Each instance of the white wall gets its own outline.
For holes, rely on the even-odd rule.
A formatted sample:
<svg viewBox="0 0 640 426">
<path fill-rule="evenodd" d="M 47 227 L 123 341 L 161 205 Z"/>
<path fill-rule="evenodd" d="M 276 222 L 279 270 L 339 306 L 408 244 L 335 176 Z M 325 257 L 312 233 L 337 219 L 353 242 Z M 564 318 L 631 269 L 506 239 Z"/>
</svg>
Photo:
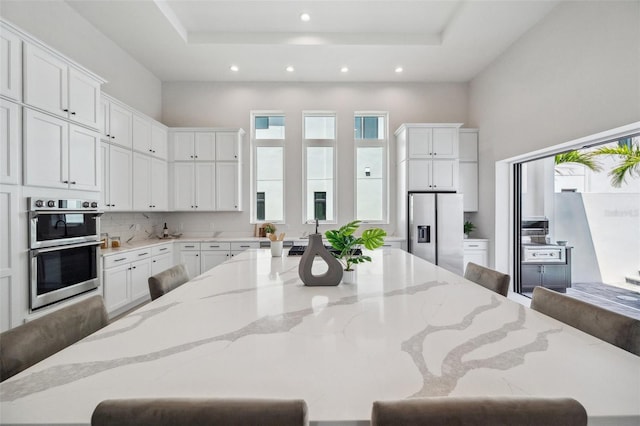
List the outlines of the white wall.
<svg viewBox="0 0 640 426">
<path fill-rule="evenodd" d="M 115 43 L 106 37 L 63 1 L 25 1 L 3 0 L 0 4 L 0 16 L 100 76 L 109 81 L 103 87 L 104 92 L 157 120 L 161 119 L 161 81 Z"/>
<path fill-rule="evenodd" d="M 250 110 L 282 110 L 286 115 L 286 138 L 285 159 L 286 227 L 280 227 L 283 231 L 293 233 L 313 230 L 311 225 L 302 226 L 302 151 L 300 143 L 302 136 L 302 110 L 324 110 L 337 112 L 338 146 L 338 224 L 354 219 L 354 170 L 353 119 L 355 111 L 389 111 L 391 202 L 391 225 L 386 229 L 393 230 L 395 218 L 395 142 L 393 133 L 400 124 L 407 122 L 467 122 L 468 88 L 467 84 L 407 84 L 393 83 L 383 84 L 263 83 L 247 83 L 164 82 L 163 87 L 163 108 L 162 121 L 169 126 L 241 127 L 250 133 Z M 214 222 L 214 231 L 253 232 L 253 226 L 249 224 L 249 192 L 243 190 L 244 213 L 174 214 L 176 221 L 188 228 L 203 224 L 205 229 L 210 229 L 210 221 Z M 244 168 L 243 173 L 244 188 L 248 188 L 250 135 L 246 134 L 243 149 Z"/>
<path fill-rule="evenodd" d="M 470 82 L 469 127 L 480 127 L 479 156 L 479 212 L 476 217 L 478 229 L 495 243 L 502 256 L 492 260 L 497 267 L 504 270 L 508 268 L 507 249 L 509 244 L 508 227 L 508 198 L 502 193 L 496 194 L 496 161 L 505 159 L 561 143 L 640 120 L 640 2 L 563 2 L 475 78 Z M 502 178 L 507 170 L 501 167 L 498 172 Z"/>
</svg>

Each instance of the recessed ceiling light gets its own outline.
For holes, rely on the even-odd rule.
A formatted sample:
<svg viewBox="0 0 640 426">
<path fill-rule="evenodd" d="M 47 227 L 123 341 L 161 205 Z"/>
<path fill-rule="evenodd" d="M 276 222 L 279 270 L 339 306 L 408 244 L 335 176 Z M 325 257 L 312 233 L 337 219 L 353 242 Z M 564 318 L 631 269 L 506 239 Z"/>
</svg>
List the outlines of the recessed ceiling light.
<svg viewBox="0 0 640 426">
<path fill-rule="evenodd" d="M 230 70 L 234 72 L 238 72 L 239 71 L 239 67 L 235 65 L 231 65 L 230 68 Z"/>
<path fill-rule="evenodd" d="M 300 20 L 304 22 L 308 22 L 311 19 L 309 14 L 307 13 L 302 13 L 300 16 Z"/>
<path fill-rule="evenodd" d="M 403 68 L 401 67 L 396 67 L 395 70 L 396 73 L 401 73 L 403 72 Z"/>
<path fill-rule="evenodd" d="M 294 72 L 294 70 L 295 70 L 293 66 L 287 66 L 286 69 L 287 72 Z"/>
<path fill-rule="evenodd" d="M 349 70 L 349 68 L 345 66 L 341 67 L 340 71 L 343 73 L 347 73 Z"/>
</svg>

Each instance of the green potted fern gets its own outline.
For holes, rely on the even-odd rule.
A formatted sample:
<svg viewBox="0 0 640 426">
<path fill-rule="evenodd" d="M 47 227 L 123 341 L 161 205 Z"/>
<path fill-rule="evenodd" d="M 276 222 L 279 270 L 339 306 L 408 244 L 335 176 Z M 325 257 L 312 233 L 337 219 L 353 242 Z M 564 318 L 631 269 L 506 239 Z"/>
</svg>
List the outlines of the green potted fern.
<svg viewBox="0 0 640 426">
<path fill-rule="evenodd" d="M 355 270 L 352 266 L 372 260 L 371 257 L 366 255 L 362 252 L 356 254 L 358 249 L 364 247 L 369 250 L 371 250 L 381 247 L 384 243 L 384 238 L 387 234 L 382 228 L 374 228 L 366 229 L 359 237 L 354 235 L 355 231 L 359 228 L 361 221 L 356 220 L 348 223 L 336 230 L 330 230 L 325 232 L 325 237 L 334 250 L 333 255 L 344 267 L 343 282 L 347 283 L 351 283 L 355 282 Z"/>
</svg>

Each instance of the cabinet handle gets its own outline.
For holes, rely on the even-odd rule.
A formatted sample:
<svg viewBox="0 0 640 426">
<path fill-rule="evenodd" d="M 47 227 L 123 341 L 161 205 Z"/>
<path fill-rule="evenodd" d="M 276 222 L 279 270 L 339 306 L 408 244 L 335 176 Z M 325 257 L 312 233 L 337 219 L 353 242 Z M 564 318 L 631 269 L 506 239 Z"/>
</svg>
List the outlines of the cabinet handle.
<svg viewBox="0 0 640 426">
<path fill-rule="evenodd" d="M 120 259 L 115 259 L 114 262 L 118 262 L 126 260 L 128 258 L 118 258 Z"/>
<path fill-rule="evenodd" d="M 78 183 L 75 181 L 72 181 L 69 183 L 74 185 Z"/>
<path fill-rule="evenodd" d="M 469 245 L 469 247 L 478 247 L 480 246 L 473 244 L 475 245 Z"/>
<path fill-rule="evenodd" d="M 199 257 L 199 254 L 196 254 L 196 257 Z"/>
<path fill-rule="evenodd" d="M 132 269 L 136 269 L 136 266 L 133 266 Z"/>
<path fill-rule="evenodd" d="M 191 245 L 187 246 L 183 246 L 186 248 L 195 248 L 195 246 Z"/>
<path fill-rule="evenodd" d="M 105 135 L 108 137 L 110 137 L 110 135 L 108 134 Z"/>
<path fill-rule="evenodd" d="M 144 252 L 146 253 L 141 253 L 137 255 L 140 256 L 148 255 L 148 252 Z"/>
<path fill-rule="evenodd" d="M 64 112 L 69 112 L 69 110 L 67 109 L 63 109 Z"/>
<path fill-rule="evenodd" d="M 168 249 L 169 248 L 164 247 L 166 248 L 160 248 L 159 251 L 164 251 Z"/>
<path fill-rule="evenodd" d="M 115 136 L 111 136 L 112 139 L 115 139 Z"/>
<path fill-rule="evenodd" d="M 76 115 L 76 112 L 71 112 L 71 115 Z"/>
<path fill-rule="evenodd" d="M 193 154 L 192 156 L 191 154 L 190 158 L 194 158 Z"/>
<path fill-rule="evenodd" d="M 437 155 L 437 152 L 434 152 L 433 154 L 434 156 Z"/>
<path fill-rule="evenodd" d="M 62 181 L 63 183 L 67 184 L 70 182 L 67 180 Z"/>
<path fill-rule="evenodd" d="M 154 260 L 153 259 L 152 263 L 156 263 L 158 261 Z"/>
<path fill-rule="evenodd" d="M 242 245 L 239 247 L 244 248 L 248 248 L 251 246 L 247 245 Z"/>
</svg>

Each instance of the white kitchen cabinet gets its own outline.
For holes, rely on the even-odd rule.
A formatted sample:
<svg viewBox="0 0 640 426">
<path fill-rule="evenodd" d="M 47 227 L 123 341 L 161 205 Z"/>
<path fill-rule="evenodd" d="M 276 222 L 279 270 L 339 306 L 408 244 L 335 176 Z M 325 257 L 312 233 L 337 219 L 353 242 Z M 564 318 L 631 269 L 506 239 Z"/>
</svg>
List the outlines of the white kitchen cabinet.
<svg viewBox="0 0 640 426">
<path fill-rule="evenodd" d="M 200 243 L 177 243 L 178 257 L 178 263 L 184 264 L 187 270 L 187 272 L 190 278 L 193 278 L 201 274 L 200 249 Z"/>
<path fill-rule="evenodd" d="M 108 132 L 106 135 L 112 143 L 131 149 L 133 144 L 132 140 L 133 126 L 133 112 L 125 106 L 111 101 L 109 103 L 109 118 Z"/>
<path fill-rule="evenodd" d="M 245 251 L 249 249 L 255 249 L 260 248 L 260 242 L 251 242 L 244 241 L 242 242 L 230 242 L 230 253 L 232 257 Z"/>
<path fill-rule="evenodd" d="M 149 298 L 148 283 L 148 278 L 151 274 L 151 249 L 142 249 L 123 253 L 116 253 L 103 257 L 103 281 L 105 305 L 108 313 L 112 316 Z"/>
<path fill-rule="evenodd" d="M 145 116 L 138 114 L 134 114 L 132 120 L 132 142 L 133 150 L 166 160 L 167 158 L 167 133 L 164 127 Z"/>
<path fill-rule="evenodd" d="M 163 125 L 156 122 L 152 122 L 151 133 L 151 143 L 152 155 L 159 158 L 166 160 L 168 159 L 168 135 L 167 128 Z"/>
<path fill-rule="evenodd" d="M 20 183 L 20 155 L 22 143 L 22 107 L 18 104 L 4 99 L 0 99 L 0 183 L 7 184 L 16 184 Z"/>
<path fill-rule="evenodd" d="M 0 23 L 0 95 L 10 98 L 17 101 L 22 101 L 22 41 L 19 36 Z"/>
<path fill-rule="evenodd" d="M 151 247 L 152 258 L 151 263 L 151 275 L 155 275 L 160 273 L 174 266 L 172 245 L 173 244 L 169 243 L 158 246 Z"/>
<path fill-rule="evenodd" d="M 216 189 L 215 193 L 216 197 L 216 210 L 221 211 L 237 211 L 241 210 L 240 201 L 240 168 L 238 163 L 234 163 L 216 162 Z"/>
<path fill-rule="evenodd" d="M 241 138 L 241 134 L 238 132 L 216 132 L 215 146 L 216 150 L 216 161 L 239 161 L 239 154 Z"/>
<path fill-rule="evenodd" d="M 439 125 L 406 125 L 408 134 L 407 135 L 408 153 L 410 159 L 428 158 L 431 159 L 458 159 L 458 134 L 457 127 L 448 126 L 446 127 L 433 127 Z"/>
<path fill-rule="evenodd" d="M 145 154 L 133 152 L 133 168 L 132 172 L 133 180 L 133 186 L 132 190 L 133 198 L 133 210 L 140 211 L 159 211 L 168 209 L 168 171 L 166 161 L 155 158 Z"/>
<path fill-rule="evenodd" d="M 226 242 L 204 242 L 200 244 L 201 250 L 201 273 L 205 272 L 229 259 L 230 255 L 230 243 Z"/>
<path fill-rule="evenodd" d="M 454 160 L 423 160 L 416 159 L 405 161 L 408 165 L 408 191 L 423 191 L 427 190 L 438 191 L 454 191 L 458 188 L 459 172 L 458 168 L 459 166 L 458 161 Z"/>
<path fill-rule="evenodd" d="M 29 43 L 24 43 L 24 84 L 23 91 L 25 104 L 35 107 L 94 129 L 99 129 L 99 115 L 100 87 L 103 81 L 95 76 L 77 68 L 59 56 L 42 48 Z"/>
<path fill-rule="evenodd" d="M 173 147 L 173 161 L 215 161 L 216 151 L 216 132 L 179 131 L 172 133 L 173 137 L 172 141 Z"/>
<path fill-rule="evenodd" d="M 488 267 L 488 246 L 489 242 L 485 239 L 465 239 L 463 242 L 464 269 L 466 270 L 466 267 L 469 262 L 475 263 L 481 266 Z"/>
<path fill-rule="evenodd" d="M 132 164 L 133 156 L 132 151 L 121 147 L 102 142 L 101 147 L 102 159 L 102 181 L 101 200 L 104 210 L 111 211 L 131 211 L 133 206 L 132 203 Z"/>
<path fill-rule="evenodd" d="M 21 316 L 26 305 L 19 302 L 28 302 L 27 266 L 20 261 L 26 248 L 26 226 L 22 226 L 21 217 L 24 210 L 22 194 L 20 188 L 15 185 L 0 185 L 0 244 L 0 333 L 20 324 Z"/>
<path fill-rule="evenodd" d="M 26 108 L 24 125 L 25 185 L 98 191 L 100 180 L 99 176 L 100 168 L 98 163 L 100 158 L 98 133 L 69 123 L 61 119 Z"/>
<path fill-rule="evenodd" d="M 478 187 L 478 129 L 460 129 L 460 157 L 459 192 L 463 194 L 463 204 L 465 212 L 474 212 L 478 211 L 478 205 L 479 201 L 478 196 L 479 192 Z"/>
<path fill-rule="evenodd" d="M 216 163 L 173 162 L 173 198 L 174 202 L 173 206 L 174 210 L 204 211 L 211 210 L 215 210 L 216 196 Z"/>
</svg>

